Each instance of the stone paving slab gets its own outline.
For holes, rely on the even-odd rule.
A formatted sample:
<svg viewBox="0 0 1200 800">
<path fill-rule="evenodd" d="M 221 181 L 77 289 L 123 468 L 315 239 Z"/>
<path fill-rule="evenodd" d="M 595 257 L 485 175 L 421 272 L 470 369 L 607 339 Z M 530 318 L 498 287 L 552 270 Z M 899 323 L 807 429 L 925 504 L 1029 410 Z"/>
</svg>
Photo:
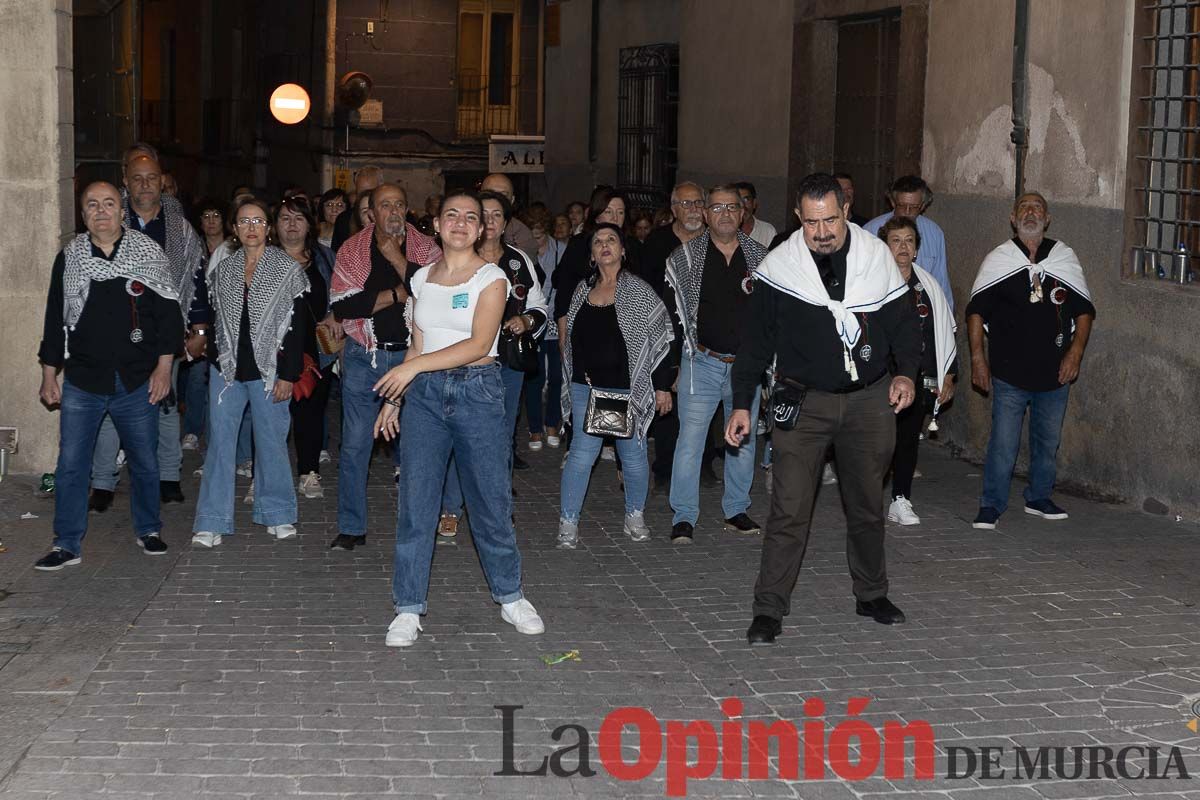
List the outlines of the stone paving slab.
<svg viewBox="0 0 1200 800">
<path fill-rule="evenodd" d="M 733 771 L 686 782 L 688 797 L 951 798 L 1200 797 L 1193 780 L 1078 779 L 1013 779 L 1017 748 L 1142 745 L 1177 746 L 1189 772 L 1200 772 L 1189 701 L 1200 696 L 1200 639 L 1191 569 L 1198 530 L 1122 508 L 1062 497 L 1072 519 L 1054 524 L 1021 514 L 1019 493 L 995 533 L 971 530 L 980 470 L 926 444 L 914 500 L 923 525 L 888 528 L 891 595 L 909 616 L 904 626 L 881 626 L 855 616 L 844 562 L 844 520 L 835 486 L 821 492 L 813 536 L 783 635 L 775 647 L 749 649 L 744 638 L 761 540 L 721 530 L 717 489 L 702 491 L 704 517 L 692 548 L 669 545 L 670 512 L 662 495 L 652 496 L 646 515 L 655 539 L 636 545 L 621 535 L 621 499 L 611 462 L 599 462 L 584 513 L 578 551 L 554 549 L 560 451 L 525 454 L 535 469 L 516 473 L 516 513 L 528 595 L 547 621 L 546 635 L 526 638 L 499 620 L 467 533 L 436 548 L 425 629 L 416 647 L 385 648 L 395 504 L 389 458 L 376 457 L 370 491 L 370 543 L 350 553 L 326 549 L 335 527 L 336 470 L 326 467 L 326 501 L 301 499 L 300 537 L 276 543 L 239 506 L 238 533 L 213 551 L 186 548 L 192 505 L 166 508 L 167 558 L 146 558 L 129 541 L 127 496 L 92 524 L 82 567 L 44 575 L 29 568 L 48 543 L 50 504 L 15 503 L 11 481 L 0 486 L 5 513 L 27 505 L 40 520 L 3 520 L 0 579 L 0 796 L 6 798 L 663 797 L 668 790 L 665 758 L 640 781 L 616 781 L 600 762 L 600 724 L 618 707 L 643 707 L 660 722 L 701 720 L 737 732 L 781 720 L 821 724 L 827 753 L 840 740 L 856 764 L 862 742 L 835 737 L 839 725 L 860 719 L 877 732 L 890 723 L 929 722 L 935 734 L 935 780 L 915 780 L 909 751 L 904 777 L 886 778 L 882 766 L 861 780 L 843 780 L 830 769 L 802 781 L 777 780 L 779 749 L 771 749 L 767 781 Z M 579 726 L 589 734 L 591 777 L 496 776 L 505 759 L 498 706 L 513 706 L 512 766 L 530 772 L 557 748 L 579 743 Z M 952 748 L 1004 747 L 1004 779 L 946 778 Z M 628 765 L 639 757 L 636 737 L 627 729 L 619 750 Z M 692 740 L 671 762 L 719 753 Z M 759 474 L 751 514 L 763 521 L 768 503 Z M 548 667 L 538 657 L 572 650 L 581 658 Z M 733 720 L 719 706 L 728 697 L 742 702 Z M 805 700 L 823 700 L 825 713 L 806 713 Z M 848 714 L 851 697 L 870 698 L 865 708 Z M 562 761 L 578 766 L 578 750 Z"/>
</svg>

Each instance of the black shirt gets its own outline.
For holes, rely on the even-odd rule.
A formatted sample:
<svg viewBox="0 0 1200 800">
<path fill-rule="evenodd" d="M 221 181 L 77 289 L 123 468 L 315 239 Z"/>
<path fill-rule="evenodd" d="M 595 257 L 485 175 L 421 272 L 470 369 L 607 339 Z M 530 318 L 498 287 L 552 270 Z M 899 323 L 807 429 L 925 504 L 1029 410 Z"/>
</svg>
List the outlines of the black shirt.
<svg viewBox="0 0 1200 800">
<path fill-rule="evenodd" d="M 591 270 L 589 249 L 590 233 L 581 233 L 570 236 L 563 254 L 552 276 L 552 283 L 555 293 L 555 306 L 552 312 L 555 320 L 568 316 L 571 299 L 578 284 L 587 278 Z"/>
<path fill-rule="evenodd" d="M 914 270 L 907 281 L 911 291 L 907 295 L 911 302 L 913 311 L 917 316 L 921 327 L 922 343 L 920 374 L 922 378 L 929 377 L 936 378 L 938 374 L 936 349 L 935 324 L 932 304 Z M 952 362 L 948 370 L 948 375 L 957 375 L 957 356 Z"/>
<path fill-rule="evenodd" d="M 130 295 L 125 277 L 92 282 L 86 303 L 75 328 L 69 334 L 70 358 L 64 362 L 64 336 L 63 321 L 65 256 L 60 252 L 53 265 L 44 321 L 44 331 L 38 357 L 42 364 L 64 369 L 66 378 L 75 386 L 93 394 L 110 395 L 115 393 L 117 377 L 126 391 L 132 391 L 146 382 L 161 356 L 178 353 L 184 341 L 178 302 L 160 297 L 146 286 L 138 296 Z M 110 260 L 115 257 L 123 241 L 123 237 L 114 244 L 111 256 L 107 256 L 92 243 L 92 255 Z M 134 343 L 130 337 L 134 328 L 142 330 L 141 341 Z"/>
<path fill-rule="evenodd" d="M 281 348 L 276 354 L 276 378 L 294 383 L 303 372 L 306 330 L 313 325 L 305 294 L 294 300 L 291 323 L 281 342 Z M 242 311 L 235 357 L 235 381 L 261 380 L 262 376 L 254 357 L 245 287 L 243 283 Z M 207 345 L 206 356 L 209 362 L 219 367 L 217 337 L 210 332 Z"/>
<path fill-rule="evenodd" d="M 1058 373 L 1062 358 L 1073 341 L 1073 320 L 1082 315 L 1097 316 L 1093 304 L 1048 274 L 1042 278 L 1042 302 L 1030 303 L 1031 288 L 1028 270 L 1019 271 L 973 296 L 966 310 L 966 316 L 979 315 L 988 327 L 988 359 L 993 377 L 1026 391 L 1051 391 L 1059 388 Z M 1037 264 L 1043 260 L 1057 242 L 1048 238 L 1043 240 L 1031 261 Z M 1017 237 L 1012 240 L 1029 257 L 1029 251 Z M 1055 297 L 1063 299 L 1060 305 L 1052 301 Z"/>
<path fill-rule="evenodd" d="M 572 358 L 572 382 L 586 385 L 590 377 L 592 387 L 606 389 L 630 389 L 630 381 L 626 342 L 620 330 L 615 304 L 596 306 L 585 300 L 578 311 L 572 325 L 571 336 Z M 674 379 L 674 362 L 668 355 L 656 367 L 651 377 L 655 390 L 668 391 Z"/>
<path fill-rule="evenodd" d="M 371 271 L 361 292 L 334 303 L 332 309 L 337 319 L 344 320 L 370 317 L 373 321 L 376 340 L 381 343 L 407 343 L 410 333 L 404 318 L 404 303 L 390 305 L 376 313 L 372 313 L 379 292 L 401 287 L 406 291 L 410 290 L 410 279 L 421 266 L 408 262 L 403 282 L 395 269 L 378 248 L 377 242 L 372 235 L 371 244 Z M 401 250 L 406 253 L 407 238 Z"/>
<path fill-rule="evenodd" d="M 741 339 L 741 329 L 750 298 L 742 287 L 748 276 L 747 266 L 742 248 L 738 246 L 727 264 L 724 255 L 710 237 L 702 278 L 697 321 L 697 343 L 707 349 L 724 354 L 733 354 L 737 352 Z"/>
<path fill-rule="evenodd" d="M 683 243 L 675 233 L 672 226 L 662 226 L 653 229 L 642 245 L 638 268 L 638 273 L 655 291 L 665 302 L 669 293 L 673 296 L 673 292 L 668 292 L 665 285 L 666 263 L 673 251 Z"/>
<path fill-rule="evenodd" d="M 748 410 L 758 390 L 762 373 L 777 356 L 777 373 L 813 389 L 830 392 L 850 391 L 876 382 L 888 372 L 889 361 L 895 364 L 895 374 L 916 381 L 920 362 L 921 340 L 920 328 L 907 293 L 892 300 L 874 312 L 856 314 L 861 328 L 860 336 L 851 351 L 859 378 L 857 382 L 851 380 L 844 363 L 844 347 L 829 309 L 801 301 L 760 281 L 756 284 L 732 375 L 734 408 Z M 829 256 L 813 255 L 831 298 L 837 300 L 844 299 L 847 254 L 850 238 L 849 233 L 844 247 Z"/>
</svg>

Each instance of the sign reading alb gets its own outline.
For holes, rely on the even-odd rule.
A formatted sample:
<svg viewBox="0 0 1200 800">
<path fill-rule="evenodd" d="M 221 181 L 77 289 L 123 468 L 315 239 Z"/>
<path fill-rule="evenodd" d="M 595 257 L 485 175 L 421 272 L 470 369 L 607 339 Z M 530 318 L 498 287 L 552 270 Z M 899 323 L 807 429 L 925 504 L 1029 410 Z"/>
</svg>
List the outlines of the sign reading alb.
<svg viewBox="0 0 1200 800">
<path fill-rule="evenodd" d="M 490 136 L 489 141 L 489 171 L 507 173 L 544 173 L 544 136 Z"/>
</svg>

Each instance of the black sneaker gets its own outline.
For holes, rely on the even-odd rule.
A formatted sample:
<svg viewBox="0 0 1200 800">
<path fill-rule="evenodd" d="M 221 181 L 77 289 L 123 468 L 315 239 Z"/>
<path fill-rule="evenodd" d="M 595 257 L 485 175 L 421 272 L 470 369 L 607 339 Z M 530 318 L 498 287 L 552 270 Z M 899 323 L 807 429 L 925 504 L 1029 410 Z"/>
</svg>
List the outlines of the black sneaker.
<svg viewBox="0 0 1200 800">
<path fill-rule="evenodd" d="M 138 546 L 142 548 L 145 553 L 152 556 L 165 554 L 168 550 L 167 545 L 163 542 L 159 533 L 152 533 L 137 539 Z"/>
<path fill-rule="evenodd" d="M 725 520 L 725 527 L 736 532 L 744 534 L 757 534 L 761 532 L 761 527 L 743 512 Z"/>
<path fill-rule="evenodd" d="M 340 549 L 348 551 L 352 551 L 357 546 L 366 546 L 366 535 L 359 536 L 355 536 L 344 534 L 338 534 L 328 547 L 331 549 Z"/>
<path fill-rule="evenodd" d="M 90 496 L 88 506 L 89 512 L 99 513 L 98 514 L 106 512 L 112 505 L 114 496 L 114 492 L 109 490 L 97 489 L 93 489 Z"/>
<path fill-rule="evenodd" d="M 986 529 L 990 530 L 995 529 L 999 518 L 1001 516 L 999 511 L 991 507 L 981 507 L 971 526 L 976 529 Z"/>
<path fill-rule="evenodd" d="M 160 501 L 163 503 L 180 503 L 184 502 L 185 498 L 181 490 L 180 481 L 160 481 Z"/>
<path fill-rule="evenodd" d="M 673 526 L 671 534 L 671 543 L 677 545 L 689 545 L 693 543 L 694 526 L 690 523 L 684 522 L 680 522 Z"/>
<path fill-rule="evenodd" d="M 34 568 L 43 571 L 56 571 L 60 570 L 65 566 L 73 566 L 81 563 L 81 557 L 75 554 L 56 546 L 45 556 L 35 563 Z"/>
<path fill-rule="evenodd" d="M 512 457 L 513 461 L 512 465 L 514 470 L 525 470 L 530 469 L 530 464 L 524 460 L 514 452 Z"/>
<path fill-rule="evenodd" d="M 1037 516 L 1050 520 L 1063 520 L 1069 517 L 1067 512 L 1048 499 L 1026 502 L 1024 509 L 1026 514 Z"/>
</svg>

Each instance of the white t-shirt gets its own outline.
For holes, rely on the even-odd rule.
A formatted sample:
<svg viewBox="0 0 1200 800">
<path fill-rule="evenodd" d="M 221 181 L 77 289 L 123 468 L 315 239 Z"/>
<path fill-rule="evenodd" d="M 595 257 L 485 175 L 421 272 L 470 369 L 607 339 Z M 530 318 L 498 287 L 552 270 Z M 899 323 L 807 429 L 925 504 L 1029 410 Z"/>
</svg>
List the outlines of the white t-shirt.
<svg viewBox="0 0 1200 800">
<path fill-rule="evenodd" d="M 755 223 L 749 236 L 764 247 L 769 247 L 777 232 L 774 226 L 760 218 L 756 218 Z"/>
<path fill-rule="evenodd" d="M 479 268 L 473 276 L 464 283 L 448 286 L 427 282 L 431 267 L 427 266 L 416 272 L 410 280 L 413 302 L 411 320 L 421 330 L 423 338 L 423 354 L 439 351 L 470 338 L 472 333 L 472 327 L 480 293 L 495 281 L 503 281 L 506 297 L 509 290 L 509 281 L 503 270 L 495 264 L 489 263 Z M 489 354 L 495 358 L 498 354 L 499 326 Z"/>
</svg>

